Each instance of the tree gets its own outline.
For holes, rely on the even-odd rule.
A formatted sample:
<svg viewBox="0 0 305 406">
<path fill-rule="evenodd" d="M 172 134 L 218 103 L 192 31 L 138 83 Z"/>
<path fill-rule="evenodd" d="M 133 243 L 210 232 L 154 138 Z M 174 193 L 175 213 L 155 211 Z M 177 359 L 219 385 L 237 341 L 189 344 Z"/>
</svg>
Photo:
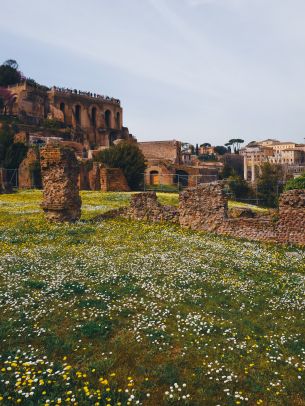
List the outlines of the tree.
<svg viewBox="0 0 305 406">
<path fill-rule="evenodd" d="M 244 143 L 244 140 L 240 139 L 230 139 L 228 143 L 224 144 L 228 147 L 231 147 L 232 146 L 234 152 L 237 153 L 238 153 L 238 152 L 240 148 L 240 144 Z"/>
<path fill-rule="evenodd" d="M 5 87 L 19 83 L 20 83 L 21 79 L 21 73 L 16 69 L 18 69 L 18 65 L 16 61 L 12 60 L 8 60 L 3 63 L 0 67 L 0 85 L 1 87 Z"/>
<path fill-rule="evenodd" d="M 228 152 L 228 149 L 226 147 L 222 146 L 215 146 L 214 148 L 214 152 L 220 155 L 223 155 Z"/>
<path fill-rule="evenodd" d="M 2 110 L 5 115 L 11 108 L 14 102 L 15 94 L 14 94 L 8 89 L 4 87 L 0 87 L 0 110 Z"/>
<path fill-rule="evenodd" d="M 296 178 L 288 180 L 286 184 L 284 189 L 285 191 L 297 189 L 305 189 L 305 172 Z"/>
<path fill-rule="evenodd" d="M 204 143 L 200 145 L 200 147 L 205 148 L 211 147 L 211 144 L 209 143 Z"/>
<path fill-rule="evenodd" d="M 257 196 L 262 202 L 265 206 L 270 207 L 277 207 L 278 197 L 282 189 L 281 182 L 283 176 L 282 169 L 280 165 L 276 165 L 265 162 L 261 167 L 261 172 L 258 177 L 257 182 Z"/>
<path fill-rule="evenodd" d="M 232 175 L 228 177 L 228 184 L 229 188 L 235 199 L 245 198 L 249 195 L 250 191 L 250 189 L 246 181 L 241 177 L 235 174 Z"/>
<path fill-rule="evenodd" d="M 8 124 L 4 124 L 1 130 L 0 131 L 0 165 L 2 166 L 5 159 L 6 153 L 8 148 L 13 144 L 13 140 L 14 134 Z"/>
<path fill-rule="evenodd" d="M 121 168 L 126 178 L 128 184 L 131 189 L 138 189 L 143 181 L 143 174 L 146 168 L 144 155 L 143 154 L 137 145 L 137 144 L 131 141 L 122 141 L 120 143 L 98 153 L 94 160 L 104 163 L 107 166 L 111 168 Z"/>
<path fill-rule="evenodd" d="M 21 143 L 13 143 L 7 148 L 3 165 L 4 168 L 11 169 L 17 169 L 25 157 L 27 152 L 28 148 L 25 144 Z"/>
</svg>

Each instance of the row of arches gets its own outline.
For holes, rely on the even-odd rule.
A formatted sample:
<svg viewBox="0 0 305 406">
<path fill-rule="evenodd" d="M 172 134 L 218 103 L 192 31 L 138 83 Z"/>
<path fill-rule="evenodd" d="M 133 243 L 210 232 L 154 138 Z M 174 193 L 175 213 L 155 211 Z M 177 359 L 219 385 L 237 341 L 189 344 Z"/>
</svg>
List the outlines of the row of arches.
<svg viewBox="0 0 305 406">
<path fill-rule="evenodd" d="M 105 128 L 114 128 L 121 129 L 121 116 L 119 111 L 114 115 L 111 110 L 107 109 L 104 113 L 105 123 Z M 76 125 L 82 126 L 82 106 L 78 104 L 74 106 L 73 111 Z M 98 123 L 98 110 L 96 107 L 92 107 L 89 112 L 90 123 L 92 127 L 97 127 Z M 66 105 L 63 101 L 60 104 L 60 109 L 63 113 L 66 122 Z M 115 123 L 112 121 L 115 120 Z"/>
</svg>

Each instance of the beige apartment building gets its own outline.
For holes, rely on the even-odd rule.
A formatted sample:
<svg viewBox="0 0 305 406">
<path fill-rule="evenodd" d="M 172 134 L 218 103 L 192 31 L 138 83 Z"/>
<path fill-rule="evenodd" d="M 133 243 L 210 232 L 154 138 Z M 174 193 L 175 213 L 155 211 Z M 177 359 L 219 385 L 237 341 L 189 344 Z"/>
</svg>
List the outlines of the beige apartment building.
<svg viewBox="0 0 305 406">
<path fill-rule="evenodd" d="M 241 149 L 240 153 L 244 158 L 244 179 L 255 182 L 257 171 L 259 171 L 261 165 L 266 162 L 282 165 L 285 173 L 289 176 L 296 176 L 305 171 L 305 144 L 299 144 L 292 142 L 282 142 L 272 139 L 268 139 L 263 141 L 250 143 L 245 148 Z"/>
</svg>

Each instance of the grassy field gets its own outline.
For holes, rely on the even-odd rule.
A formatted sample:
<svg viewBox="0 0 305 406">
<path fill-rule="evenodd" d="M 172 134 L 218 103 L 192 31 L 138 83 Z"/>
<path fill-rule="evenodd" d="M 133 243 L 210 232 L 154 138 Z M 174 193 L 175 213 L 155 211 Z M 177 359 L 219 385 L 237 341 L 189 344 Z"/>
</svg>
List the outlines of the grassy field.
<svg viewBox="0 0 305 406">
<path fill-rule="evenodd" d="M 0 404 L 9 405 L 131 405 L 140 404 L 152 406 L 165 405 L 223 406 L 240 405 L 305 405 L 305 251 L 294 247 L 286 248 L 183 230 L 174 225 L 152 224 L 116 219 L 95 223 L 88 220 L 105 211 L 128 204 L 129 194 L 105 194 L 98 192 L 83 192 L 83 219 L 75 225 L 45 223 L 39 207 L 42 192 L 31 191 L 0 196 Z M 177 204 L 177 195 L 160 195 L 162 203 Z"/>
</svg>

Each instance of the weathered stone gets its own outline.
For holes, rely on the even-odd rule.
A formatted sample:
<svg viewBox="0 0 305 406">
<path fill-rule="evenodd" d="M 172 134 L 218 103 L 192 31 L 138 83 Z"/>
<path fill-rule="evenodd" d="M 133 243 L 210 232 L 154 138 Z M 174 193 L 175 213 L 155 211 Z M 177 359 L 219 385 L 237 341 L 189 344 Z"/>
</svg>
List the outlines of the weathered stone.
<svg viewBox="0 0 305 406">
<path fill-rule="evenodd" d="M 73 222 L 79 219 L 81 214 L 81 199 L 79 195 L 79 190 L 77 182 L 79 173 L 79 166 L 74 152 L 70 149 L 50 144 L 41 149 L 41 166 L 43 182 L 43 201 L 42 206 L 46 217 L 49 221 L 60 222 L 66 221 Z"/>
<path fill-rule="evenodd" d="M 41 187 L 40 182 L 40 178 L 39 180 L 35 179 L 35 170 L 38 170 L 40 164 L 39 157 L 38 148 L 29 148 L 27 154 L 25 158 L 21 163 L 18 170 L 18 184 L 20 189 L 28 189 L 36 187 L 36 188 Z"/>
<path fill-rule="evenodd" d="M 235 207 L 233 207 L 233 208 L 229 210 L 229 217 L 234 218 L 253 218 L 256 216 L 254 212 L 249 208 Z"/>
<path fill-rule="evenodd" d="M 127 183 L 126 176 L 125 178 L 124 174 L 120 168 L 111 168 L 101 167 L 100 170 L 100 180 L 101 190 L 106 192 L 107 191 L 119 192 L 119 191 L 123 192 L 127 192 L 131 190 L 130 189 Z"/>
<path fill-rule="evenodd" d="M 132 219 L 154 221 L 164 221 L 179 222 L 181 226 L 199 230 L 209 231 L 217 233 L 251 240 L 266 241 L 284 243 L 293 243 L 301 246 L 305 246 L 305 190 L 296 190 L 283 193 L 280 200 L 278 218 L 270 216 L 260 216 L 253 218 L 247 218 L 244 215 L 236 218 L 228 218 L 228 212 L 227 199 L 223 190 L 223 184 L 219 182 L 201 185 L 196 188 L 187 189 L 180 194 L 179 210 L 172 207 L 163 206 L 158 202 L 155 192 L 146 192 L 132 196 L 131 204 L 124 215 Z M 244 211 L 244 214 L 249 215 L 251 214 Z"/>
<path fill-rule="evenodd" d="M 138 220 L 145 220 L 154 222 L 167 221 L 178 222 L 178 211 L 176 207 L 170 206 L 163 206 L 158 202 L 156 192 L 144 192 L 132 196 L 130 206 L 124 214 L 127 218 Z"/>
</svg>

